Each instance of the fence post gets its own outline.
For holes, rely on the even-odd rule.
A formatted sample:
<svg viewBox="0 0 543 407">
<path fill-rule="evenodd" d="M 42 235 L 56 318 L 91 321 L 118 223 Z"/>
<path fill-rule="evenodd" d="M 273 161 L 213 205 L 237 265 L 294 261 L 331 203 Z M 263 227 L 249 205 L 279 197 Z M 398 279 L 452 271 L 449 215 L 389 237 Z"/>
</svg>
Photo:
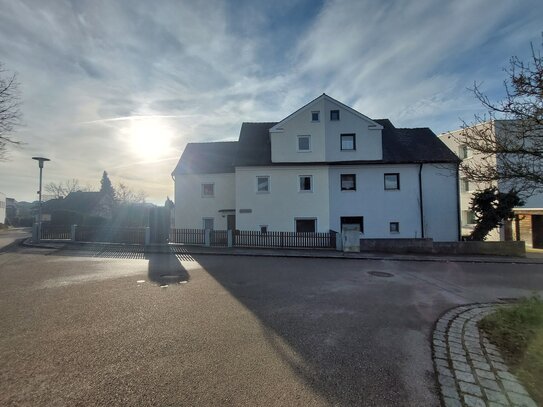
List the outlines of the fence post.
<svg viewBox="0 0 543 407">
<path fill-rule="evenodd" d="M 149 245 L 151 241 L 151 238 L 150 227 L 145 227 L 145 245 Z"/>
<path fill-rule="evenodd" d="M 39 240 L 38 231 L 39 227 L 38 223 L 34 223 L 32 227 L 32 241 L 34 242 L 38 242 Z"/>
<path fill-rule="evenodd" d="M 229 247 L 233 247 L 233 232 L 230 228 L 228 231 L 227 229 L 227 246 Z"/>
<path fill-rule="evenodd" d="M 75 242 L 76 240 L 76 231 L 77 225 L 73 224 L 75 225 L 71 225 L 71 241 Z"/>
<path fill-rule="evenodd" d="M 211 246 L 211 230 L 209 229 L 205 229 L 204 232 L 204 245 L 207 246 Z"/>
<path fill-rule="evenodd" d="M 341 233 L 337 233 L 336 236 L 336 250 L 339 251 L 343 251 L 343 237 Z"/>
</svg>

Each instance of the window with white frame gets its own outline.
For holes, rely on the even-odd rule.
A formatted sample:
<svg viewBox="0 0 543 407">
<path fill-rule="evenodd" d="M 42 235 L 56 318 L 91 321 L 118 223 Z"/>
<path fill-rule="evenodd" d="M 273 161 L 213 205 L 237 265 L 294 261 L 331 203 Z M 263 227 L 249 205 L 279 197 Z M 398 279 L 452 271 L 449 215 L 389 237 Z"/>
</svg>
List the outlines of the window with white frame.
<svg viewBox="0 0 543 407">
<path fill-rule="evenodd" d="M 270 189 L 270 183 L 269 176 L 257 176 L 257 192 L 260 193 L 269 193 Z"/>
<path fill-rule="evenodd" d="M 352 191 L 356 190 L 356 174 L 341 174 L 341 190 L 344 191 Z"/>
<path fill-rule="evenodd" d="M 341 145 L 341 150 L 343 151 L 356 150 L 356 141 L 355 134 L 342 134 L 340 135 Z"/>
<path fill-rule="evenodd" d="M 309 135 L 300 135 L 297 137 L 297 141 L 298 145 L 297 146 L 298 152 L 307 152 L 311 151 L 311 136 Z"/>
<path fill-rule="evenodd" d="M 399 222 L 390 222 L 389 227 L 390 233 L 399 233 Z"/>
<path fill-rule="evenodd" d="M 310 175 L 301 175 L 303 176 L 299 176 L 299 191 L 302 192 L 311 192 L 312 190 L 312 176 Z"/>
<path fill-rule="evenodd" d="M 214 183 L 203 183 L 202 186 L 202 197 L 213 197 L 214 195 Z"/>
<path fill-rule="evenodd" d="M 340 119 L 340 111 L 338 110 L 331 110 L 330 113 L 330 120 L 333 121 L 339 121 Z"/>
<path fill-rule="evenodd" d="M 311 115 L 312 122 L 319 122 L 320 120 L 320 112 L 318 111 L 313 111 L 312 110 Z"/>
<path fill-rule="evenodd" d="M 459 146 L 459 158 L 464 159 L 469 157 L 470 156 L 470 152 L 467 146 L 463 144 Z"/>
<path fill-rule="evenodd" d="M 268 231 L 268 225 L 260 225 L 260 231 L 262 234 L 266 234 Z"/>
</svg>

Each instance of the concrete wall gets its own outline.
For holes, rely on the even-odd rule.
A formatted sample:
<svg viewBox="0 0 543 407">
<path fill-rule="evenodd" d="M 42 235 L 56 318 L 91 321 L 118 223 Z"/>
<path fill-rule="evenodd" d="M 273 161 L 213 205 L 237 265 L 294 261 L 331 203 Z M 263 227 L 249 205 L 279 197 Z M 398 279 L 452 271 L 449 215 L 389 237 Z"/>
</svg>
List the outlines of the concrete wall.
<svg viewBox="0 0 543 407">
<path fill-rule="evenodd" d="M 329 221 L 328 168 L 324 166 L 305 166 L 295 167 L 290 166 L 286 167 L 236 167 L 236 227 L 241 230 L 259 230 L 260 225 L 267 225 L 269 231 L 295 231 L 295 218 L 316 218 L 318 232 L 328 232 L 330 228 Z M 270 176 L 270 193 L 258 193 L 256 189 L 256 176 Z M 299 175 L 312 175 L 313 192 L 299 192 Z"/>
<path fill-rule="evenodd" d="M 231 209 L 235 209 L 235 173 L 229 173 L 225 174 L 202 174 L 176 175 L 175 180 L 175 228 L 203 228 L 203 218 L 214 218 L 214 229 L 226 229 L 227 225 L 226 217 L 218 210 Z M 202 197 L 202 183 L 214 183 L 214 197 Z"/>
<path fill-rule="evenodd" d="M 418 198 L 418 165 L 409 164 L 392 166 L 383 165 L 359 166 L 330 166 L 329 174 L 330 194 L 330 223 L 331 229 L 340 232 L 340 216 L 364 216 L 364 238 L 420 238 L 421 234 Z M 384 190 L 384 173 L 400 173 L 400 190 Z M 346 174 L 356 174 L 356 191 L 341 191 L 341 173 Z M 390 222 L 400 222 L 400 233 L 394 233 L 390 232 Z"/>
</svg>

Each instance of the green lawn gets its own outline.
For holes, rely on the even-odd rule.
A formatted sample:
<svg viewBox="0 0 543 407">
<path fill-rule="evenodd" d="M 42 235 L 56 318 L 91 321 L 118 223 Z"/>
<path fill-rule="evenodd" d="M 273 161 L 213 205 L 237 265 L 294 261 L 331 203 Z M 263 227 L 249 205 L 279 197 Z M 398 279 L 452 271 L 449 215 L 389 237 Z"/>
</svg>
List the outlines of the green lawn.
<svg viewBox="0 0 543 407">
<path fill-rule="evenodd" d="M 498 311 L 485 317 L 479 324 L 480 328 L 488 334 L 489 338 L 500 350 L 514 373 L 524 385 L 539 406 L 543 404 L 543 301 L 538 296 L 522 300 L 516 304 L 499 308 Z"/>
</svg>

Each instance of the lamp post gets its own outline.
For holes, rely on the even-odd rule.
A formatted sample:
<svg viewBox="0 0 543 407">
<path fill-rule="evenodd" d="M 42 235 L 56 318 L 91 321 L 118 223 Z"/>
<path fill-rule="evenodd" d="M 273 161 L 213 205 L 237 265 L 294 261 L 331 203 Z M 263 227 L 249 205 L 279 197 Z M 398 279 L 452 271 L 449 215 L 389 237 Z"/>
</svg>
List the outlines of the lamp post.
<svg viewBox="0 0 543 407">
<path fill-rule="evenodd" d="M 49 161 L 50 161 L 50 159 L 42 157 L 32 157 L 33 160 L 37 160 L 39 164 L 39 189 L 37 192 L 39 195 L 39 215 L 38 220 L 37 241 L 41 240 L 42 217 L 42 175 L 44 164 L 44 162 Z"/>
</svg>

